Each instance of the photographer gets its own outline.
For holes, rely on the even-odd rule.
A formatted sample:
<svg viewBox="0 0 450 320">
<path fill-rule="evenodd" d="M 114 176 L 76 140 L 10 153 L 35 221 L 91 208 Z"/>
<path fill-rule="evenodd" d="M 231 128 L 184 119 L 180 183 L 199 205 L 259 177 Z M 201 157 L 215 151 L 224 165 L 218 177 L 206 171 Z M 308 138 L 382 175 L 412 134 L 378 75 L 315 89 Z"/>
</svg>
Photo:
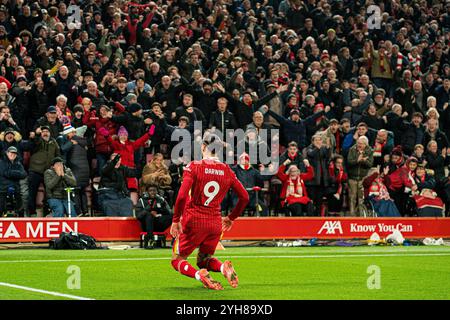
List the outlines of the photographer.
<svg viewBox="0 0 450 320">
<path fill-rule="evenodd" d="M 127 177 L 136 177 L 136 173 L 134 169 L 121 165 L 121 154 L 113 153 L 110 159 L 102 169 L 101 172 L 101 179 L 98 191 L 99 192 L 98 201 L 102 211 L 107 216 L 133 216 L 133 204 L 129 196 L 129 192 L 127 186 Z"/>
<path fill-rule="evenodd" d="M 153 232 L 163 232 L 171 225 L 172 219 L 172 213 L 169 205 L 165 199 L 158 194 L 158 190 L 156 185 L 149 185 L 138 202 L 136 208 L 136 217 L 141 222 L 142 230 L 147 233 L 144 239 L 144 248 L 153 249 Z"/>
</svg>

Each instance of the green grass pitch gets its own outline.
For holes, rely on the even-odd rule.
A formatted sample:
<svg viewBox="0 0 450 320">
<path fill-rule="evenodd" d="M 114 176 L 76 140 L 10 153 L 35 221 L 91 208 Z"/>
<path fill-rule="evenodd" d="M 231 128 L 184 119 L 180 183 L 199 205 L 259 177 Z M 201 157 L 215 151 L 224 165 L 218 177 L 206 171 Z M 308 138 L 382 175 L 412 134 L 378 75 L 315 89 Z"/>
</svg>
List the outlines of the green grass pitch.
<svg viewBox="0 0 450 320">
<path fill-rule="evenodd" d="M 238 289 L 232 289 L 220 274 L 212 274 L 216 280 L 220 280 L 225 287 L 224 291 L 212 291 L 203 288 L 200 282 L 180 275 L 173 270 L 170 264 L 171 251 L 167 249 L 145 250 L 141 249 L 131 250 L 58 251 L 41 249 L 29 250 L 0 250 L 0 299 L 73 299 L 73 297 L 49 295 L 48 291 L 82 298 L 101 299 L 171 299 L 180 300 L 203 299 L 209 300 L 220 299 L 294 299 L 450 299 L 450 247 L 317 247 L 271 248 L 258 247 L 246 248 L 229 247 L 224 251 L 218 251 L 217 256 L 223 260 L 231 259 L 238 274 L 240 282 Z M 79 271 L 79 289 L 69 289 L 67 285 L 76 273 L 71 273 L 70 265 Z M 379 283 L 380 289 L 368 289 L 368 279 L 370 284 Z M 189 260 L 195 266 L 195 254 Z M 41 290 L 46 292 L 33 292 L 29 288 Z M 23 286 L 18 288 L 9 285 Z"/>
</svg>

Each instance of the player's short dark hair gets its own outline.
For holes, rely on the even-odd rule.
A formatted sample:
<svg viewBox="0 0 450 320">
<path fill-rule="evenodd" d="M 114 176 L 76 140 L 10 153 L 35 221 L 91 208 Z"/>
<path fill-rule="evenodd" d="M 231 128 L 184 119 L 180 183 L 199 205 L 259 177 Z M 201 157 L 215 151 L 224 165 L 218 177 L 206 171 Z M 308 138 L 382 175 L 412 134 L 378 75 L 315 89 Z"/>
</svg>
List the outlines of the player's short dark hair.
<svg viewBox="0 0 450 320">
<path fill-rule="evenodd" d="M 202 144 L 206 146 L 208 151 L 214 154 L 216 153 L 216 152 L 222 144 L 222 140 L 217 134 L 208 132 L 207 134 L 206 132 L 203 138 Z"/>
<path fill-rule="evenodd" d="M 297 147 L 298 149 L 298 144 L 294 141 L 293 141 L 288 144 L 288 148 L 291 147 Z"/>
</svg>

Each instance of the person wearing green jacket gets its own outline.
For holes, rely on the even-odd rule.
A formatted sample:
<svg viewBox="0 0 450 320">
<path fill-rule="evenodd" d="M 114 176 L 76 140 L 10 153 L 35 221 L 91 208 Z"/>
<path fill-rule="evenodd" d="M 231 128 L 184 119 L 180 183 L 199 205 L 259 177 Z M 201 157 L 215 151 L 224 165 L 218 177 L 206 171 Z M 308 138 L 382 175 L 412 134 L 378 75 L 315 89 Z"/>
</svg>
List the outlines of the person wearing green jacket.
<svg viewBox="0 0 450 320">
<path fill-rule="evenodd" d="M 51 165 L 52 159 L 60 155 L 60 149 L 58 144 L 55 139 L 51 138 L 51 132 L 48 126 L 37 127 L 36 132 L 30 132 L 30 141 L 35 145 L 31 153 L 28 179 L 29 177 L 29 188 L 28 207 L 30 216 L 36 214 L 36 197 L 40 184 L 44 182 L 44 173 Z"/>
<path fill-rule="evenodd" d="M 358 137 L 358 139 L 356 144 L 350 148 L 347 159 L 348 165 L 347 165 L 349 181 L 349 191 L 350 213 L 351 217 L 356 215 L 356 208 L 360 206 L 363 202 L 363 180 L 367 175 L 369 170 L 372 166 L 374 161 L 373 156 L 373 151 L 369 144 L 368 138 L 365 136 Z"/>
<path fill-rule="evenodd" d="M 49 206 L 53 212 L 53 217 L 64 217 L 65 213 L 70 216 L 76 217 L 76 213 L 73 201 L 68 202 L 68 192 L 72 193 L 72 191 L 68 191 L 67 188 L 73 188 L 77 186 L 76 180 L 70 168 L 64 166 L 63 159 L 59 157 L 57 157 L 52 160 L 51 164 L 52 164 L 51 168 L 47 169 L 44 174 L 44 182 Z"/>
</svg>

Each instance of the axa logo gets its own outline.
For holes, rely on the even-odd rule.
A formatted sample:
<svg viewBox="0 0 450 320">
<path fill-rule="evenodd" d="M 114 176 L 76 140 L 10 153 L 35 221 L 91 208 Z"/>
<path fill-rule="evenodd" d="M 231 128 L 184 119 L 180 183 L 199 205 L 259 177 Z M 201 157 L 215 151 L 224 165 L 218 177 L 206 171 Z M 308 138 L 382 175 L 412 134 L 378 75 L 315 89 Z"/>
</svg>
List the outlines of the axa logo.
<svg viewBox="0 0 450 320">
<path fill-rule="evenodd" d="M 318 233 L 319 234 L 321 234 L 324 230 L 326 231 L 325 234 L 336 234 L 336 230 L 337 232 L 338 230 L 339 234 L 343 234 L 342 226 L 340 221 L 325 221 Z"/>
</svg>

